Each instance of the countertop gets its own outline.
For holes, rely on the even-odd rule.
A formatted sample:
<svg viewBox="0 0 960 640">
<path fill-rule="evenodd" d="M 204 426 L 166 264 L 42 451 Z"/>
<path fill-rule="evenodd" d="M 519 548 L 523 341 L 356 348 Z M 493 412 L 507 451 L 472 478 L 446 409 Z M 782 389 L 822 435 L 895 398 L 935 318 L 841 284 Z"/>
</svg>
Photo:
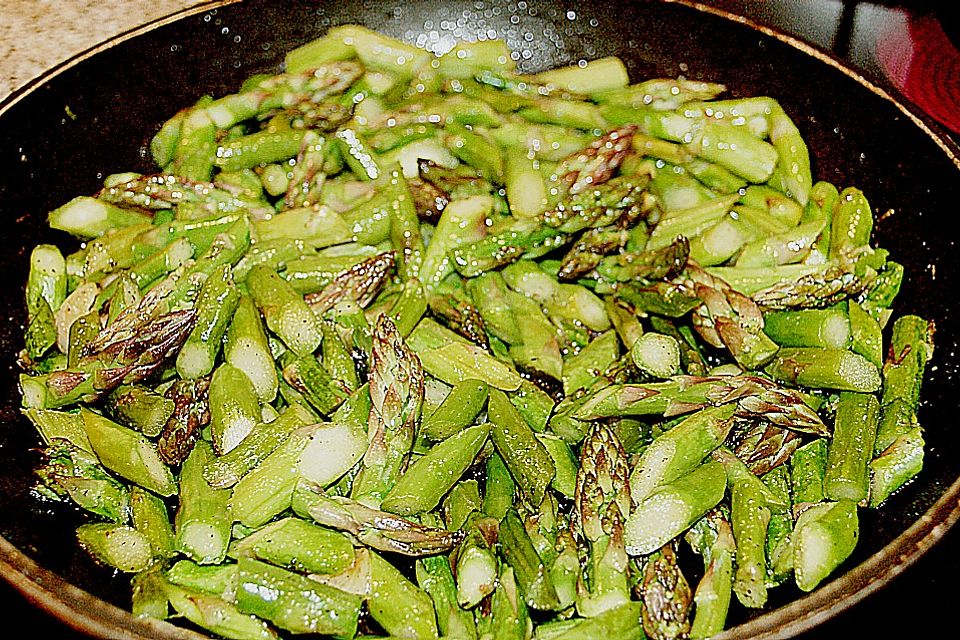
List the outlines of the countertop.
<svg viewBox="0 0 960 640">
<path fill-rule="evenodd" d="M 915 35 L 904 50 L 886 54 L 877 45 L 881 35 L 887 44 L 906 33 L 912 16 L 929 14 L 930 3 L 842 2 L 835 0 L 719 1 L 708 3 L 739 11 L 830 50 L 873 77 L 892 84 L 949 129 L 960 133 L 957 66 L 953 66 L 946 87 L 925 82 L 918 70 L 911 79 L 910 60 L 919 69 L 920 63 L 956 65 L 956 58 L 943 58 L 943 43 L 934 39 L 945 35 L 932 24 L 937 62 L 924 61 L 923 50 L 908 49 L 919 45 Z M 0 101 L 47 69 L 119 33 L 199 3 L 192 0 L 3 0 L 0 4 Z M 960 570 L 960 531 L 954 530 L 891 584 L 801 639 L 865 637 L 875 632 L 889 638 L 904 634 L 916 635 L 918 622 L 936 635 L 947 636 L 954 625 L 947 623 L 946 608 L 954 603 L 955 577 Z M 87 638 L 26 603 L 20 594 L 0 580 L 0 614 L 33 636 L 53 640 L 80 640 Z M 946 40 L 947 46 L 957 46 L 955 41 Z M 895 618 L 890 612 L 905 612 Z"/>
</svg>

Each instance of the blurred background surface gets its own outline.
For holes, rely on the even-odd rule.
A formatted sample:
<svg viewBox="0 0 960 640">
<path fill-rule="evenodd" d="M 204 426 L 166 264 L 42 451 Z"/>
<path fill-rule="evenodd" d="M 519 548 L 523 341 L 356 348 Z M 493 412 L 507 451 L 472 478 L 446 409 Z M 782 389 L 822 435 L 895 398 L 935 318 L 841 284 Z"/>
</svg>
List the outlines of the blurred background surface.
<svg viewBox="0 0 960 640">
<path fill-rule="evenodd" d="M 740 14 L 756 22 L 795 37 L 840 58 L 875 83 L 889 89 L 927 115 L 956 139 L 960 139 L 960 19 L 952 17 L 958 5 L 956 0 L 917 2 L 862 2 L 835 0 L 701 0 L 703 4 Z M 1 0 L 0 5 L 0 99 L 29 83 L 35 76 L 117 34 L 200 2 L 187 0 Z M 874 637 L 957 637 L 956 626 L 947 614 L 955 604 L 955 577 L 960 574 L 960 531 L 955 529 L 891 584 L 798 640 Z M 84 640 L 88 638 L 33 607 L 7 583 L 0 580 L 0 614 L 24 633 L 47 640 Z"/>
</svg>

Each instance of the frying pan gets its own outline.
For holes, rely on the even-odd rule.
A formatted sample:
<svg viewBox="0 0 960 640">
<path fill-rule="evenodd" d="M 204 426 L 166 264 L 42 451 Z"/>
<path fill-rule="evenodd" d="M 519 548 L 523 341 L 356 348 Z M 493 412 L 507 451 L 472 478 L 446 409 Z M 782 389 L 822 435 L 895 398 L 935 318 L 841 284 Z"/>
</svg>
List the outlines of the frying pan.
<svg viewBox="0 0 960 640">
<path fill-rule="evenodd" d="M 937 322 L 937 347 L 924 388 L 920 419 L 926 429 L 927 453 L 923 472 L 878 511 L 861 510 L 861 539 L 852 557 L 821 588 L 805 596 L 788 585 L 772 590 L 770 606 L 758 613 L 731 606 L 730 629 L 720 637 L 788 638 L 808 631 L 890 582 L 942 537 L 960 515 L 960 433 L 953 426 L 956 407 L 959 254 L 949 231 L 960 195 L 960 148 L 932 122 L 822 52 L 746 20 L 687 0 L 623 2 L 605 0 L 580 6 L 534 0 L 408 0 L 404 2 L 252 1 L 203 5 L 138 30 L 89 55 L 73 59 L 0 104 L 0 217 L 6 224 L 0 261 L 0 306 L 6 315 L 0 334 L 0 574 L 35 604 L 84 634 L 114 638 L 198 638 L 193 630 L 129 616 L 129 580 L 98 567 L 74 544 L 73 531 L 83 516 L 65 508 L 38 503 L 29 493 L 38 442 L 31 426 L 20 416 L 15 355 L 22 345 L 24 314 L 22 298 L 29 250 L 38 242 L 55 242 L 70 250 L 73 240 L 46 229 L 45 213 L 75 195 L 95 192 L 106 174 L 127 170 L 152 171 L 146 144 L 164 119 L 202 95 L 232 92 L 250 73 L 276 71 L 285 51 L 343 23 L 359 23 L 406 40 L 437 48 L 460 38 L 500 37 L 521 54 L 519 68 L 528 71 L 609 55 L 621 56 L 633 79 L 677 75 L 726 83 L 730 96 L 771 95 L 793 116 L 810 147 L 815 177 L 864 190 L 878 215 L 874 239 L 908 268 L 896 311 L 920 314 Z"/>
</svg>

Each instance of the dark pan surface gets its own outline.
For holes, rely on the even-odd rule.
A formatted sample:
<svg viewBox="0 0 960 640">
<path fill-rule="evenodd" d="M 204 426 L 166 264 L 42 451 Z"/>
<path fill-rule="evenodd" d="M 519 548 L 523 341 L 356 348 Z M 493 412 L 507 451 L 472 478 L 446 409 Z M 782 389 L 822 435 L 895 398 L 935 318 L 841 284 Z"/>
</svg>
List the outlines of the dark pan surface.
<svg viewBox="0 0 960 640">
<path fill-rule="evenodd" d="M 97 567 L 74 544 L 73 531 L 81 516 L 39 504 L 29 494 L 37 440 L 30 425 L 20 417 L 14 357 L 21 347 L 24 317 L 22 290 L 29 251 L 37 242 L 55 242 L 70 248 L 72 240 L 46 230 L 45 213 L 75 195 L 95 192 L 106 174 L 127 170 L 152 171 L 146 144 L 161 122 L 205 93 L 215 95 L 235 91 L 242 79 L 255 72 L 277 70 L 284 51 L 323 33 L 331 25 L 354 22 L 434 48 L 461 38 L 500 37 L 521 54 L 520 65 L 525 72 L 612 54 L 625 59 L 632 79 L 677 75 L 726 83 L 730 96 L 771 95 L 791 114 L 810 146 L 815 177 L 864 190 L 879 218 L 875 240 L 908 268 L 897 312 L 916 312 L 937 321 L 937 347 L 920 409 L 928 446 L 923 473 L 877 512 L 861 510 L 861 539 L 855 554 L 825 587 L 805 598 L 787 586 L 771 590 L 771 608 L 752 614 L 733 606 L 731 636 L 789 637 L 846 608 L 894 576 L 943 535 L 957 516 L 960 434 L 955 428 L 960 257 L 949 229 L 960 198 L 960 150 L 926 121 L 818 52 L 703 7 L 671 2 L 596 2 L 572 10 L 573 4 L 528 1 L 413 0 L 401 3 L 252 0 L 223 6 L 211 5 L 142 30 L 93 54 L 71 62 L 0 104 L 0 217 L 5 224 L 0 261 L 0 306 L 5 314 L 0 336 L 0 571 L 19 589 L 70 624 L 97 635 L 123 637 L 182 637 L 182 632 L 136 620 L 109 605 L 128 608 L 129 582 Z M 60 578 L 94 596 L 64 585 Z"/>
</svg>

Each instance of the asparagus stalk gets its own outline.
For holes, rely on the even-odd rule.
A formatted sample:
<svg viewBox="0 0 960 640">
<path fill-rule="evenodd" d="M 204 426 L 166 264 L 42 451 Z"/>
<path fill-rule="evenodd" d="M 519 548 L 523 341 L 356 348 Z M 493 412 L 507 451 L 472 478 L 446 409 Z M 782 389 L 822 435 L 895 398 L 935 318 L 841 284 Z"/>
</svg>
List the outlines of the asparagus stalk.
<svg viewBox="0 0 960 640">
<path fill-rule="evenodd" d="M 175 410 L 175 405 L 174 401 L 157 393 L 149 387 L 144 385 L 122 385 L 117 388 L 107 397 L 106 408 L 109 415 L 115 420 L 123 425 L 139 431 L 149 437 L 155 437 L 161 432 L 164 426 Z"/>
<path fill-rule="evenodd" d="M 868 465 L 873 452 L 880 409 L 879 403 L 874 395 L 849 392 L 842 392 L 837 405 L 833 437 L 828 447 L 827 462 L 824 480 L 824 491 L 827 498 L 833 500 L 847 499 L 856 502 L 862 502 L 868 500 L 869 486 L 869 472 Z"/>
<path fill-rule="evenodd" d="M 827 430 L 819 416 L 804 402 L 804 398 L 795 391 L 759 376 L 747 375 L 698 377 L 680 375 L 662 383 L 609 385 L 585 396 L 573 413 L 579 420 L 596 419 L 628 415 L 644 416 L 649 415 L 677 416 L 709 406 L 717 406 L 730 402 L 736 402 L 739 417 L 761 419 L 782 427 L 810 433 L 825 434 Z"/>
<path fill-rule="evenodd" d="M 154 560 L 153 550 L 148 539 L 134 528 L 120 523 L 84 523 L 77 528 L 76 535 L 79 544 L 97 561 L 118 571 L 126 573 L 136 573 L 146 570 Z"/>
<path fill-rule="evenodd" d="M 215 455 L 211 446 L 206 441 L 200 440 L 183 463 L 179 477 L 179 506 L 176 513 L 175 524 L 177 549 L 199 564 L 220 564 L 225 558 L 231 535 L 232 518 L 228 510 L 229 491 L 210 487 L 203 475 L 204 468 Z"/>
<path fill-rule="evenodd" d="M 291 405 L 271 422 L 257 424 L 252 431 L 228 452 L 209 461 L 204 468 L 204 476 L 209 484 L 216 488 L 227 488 L 232 486 L 280 446 L 293 431 L 300 427 L 313 422 L 311 414 L 300 405 Z"/>
<path fill-rule="evenodd" d="M 434 441 L 441 441 L 456 434 L 473 423 L 486 404 L 489 386 L 481 380 L 472 380 L 468 379 L 454 386 L 439 407 L 428 417 L 424 419 L 421 428 L 422 435 Z"/>
<path fill-rule="evenodd" d="M 178 614 L 201 628 L 223 637 L 235 640 L 271 640 L 279 637 L 266 621 L 254 615 L 242 612 L 231 603 L 216 596 L 202 593 L 198 593 L 167 583 L 164 587 L 164 594 Z"/>
<path fill-rule="evenodd" d="M 427 593 L 409 580 L 392 564 L 374 552 L 370 552 L 371 580 L 370 594 L 366 604 L 371 616 L 390 634 L 397 637 L 420 638 L 437 638 L 439 634 L 436 613 L 432 600 Z"/>
<path fill-rule="evenodd" d="M 472 478 L 467 478 L 456 483 L 442 500 L 440 510 L 443 516 L 443 521 L 448 530 L 460 530 L 474 513 L 480 513 L 482 506 L 482 500 L 480 496 L 480 485 L 478 481 Z"/>
<path fill-rule="evenodd" d="M 914 315 L 908 315 L 893 321 L 888 352 L 882 370 L 882 387 L 880 401 L 882 414 L 873 454 L 878 454 L 890 446 L 895 439 L 911 430 L 917 423 L 916 413 L 919 401 L 919 395 L 926 368 L 933 353 L 933 335 L 936 327 L 930 322 Z"/>
<path fill-rule="evenodd" d="M 641 614 L 641 603 L 632 600 L 592 618 L 579 618 L 546 622 L 537 626 L 534 633 L 535 640 L 587 640 L 601 637 L 622 638 L 626 640 L 640 640 L 646 637 L 642 626 L 639 622 Z"/>
<path fill-rule="evenodd" d="M 634 500 L 640 501 L 651 495 L 658 487 L 681 477 L 695 468 L 712 452 L 723 443 L 732 428 L 735 404 L 729 403 L 696 412 L 657 438 L 646 448 L 630 474 L 630 490 Z"/>
<path fill-rule="evenodd" d="M 210 374 L 213 370 L 215 361 L 220 351 L 222 340 L 239 302 L 239 294 L 232 282 L 229 265 L 222 265 L 211 274 L 201 287 L 195 304 L 198 311 L 196 323 L 184 342 L 177 356 L 177 369 L 183 378 L 199 378 Z"/>
<path fill-rule="evenodd" d="M 735 569 L 733 591 L 740 603 L 747 607 L 760 608 L 766 603 L 768 594 L 766 582 L 767 570 L 764 544 L 771 515 L 771 510 L 755 482 L 744 481 L 743 476 L 728 471 L 731 499 L 731 513 L 730 518 L 734 538 L 736 542 Z"/>
<path fill-rule="evenodd" d="M 241 295 L 236 309 L 226 333 L 223 348 L 224 360 L 245 373 L 253 384 L 258 398 L 262 402 L 272 402 L 276 396 L 278 385 L 278 377 L 261 316 L 252 299 L 246 295 Z"/>
<path fill-rule="evenodd" d="M 320 574 L 336 574 L 348 568 L 354 561 L 355 555 L 352 543 L 344 534 L 327 529 L 295 517 L 285 517 L 270 523 L 239 540 L 232 540 L 227 553 L 232 558 L 248 557 L 301 573 Z"/>
<path fill-rule="evenodd" d="M 794 573 L 797 586 L 805 592 L 811 591 L 843 563 L 852 552 L 859 534 L 859 525 L 856 502 L 848 500 L 843 500 L 836 502 L 825 502 L 812 506 L 804 511 L 797 519 L 794 532 Z"/>
<path fill-rule="evenodd" d="M 178 492 L 177 484 L 170 470 L 162 461 L 154 443 L 139 433 L 122 426 L 86 408 L 81 408 L 80 412 L 88 439 L 94 452 L 104 466 L 124 478 L 162 496 L 171 496 Z"/>
<path fill-rule="evenodd" d="M 680 534 L 721 501 L 726 490 L 726 477 L 722 464 L 714 461 L 707 461 L 674 481 L 663 485 L 646 498 L 640 501 L 625 522 L 624 537 L 627 553 L 631 555 L 643 555 L 652 553 Z"/>
<path fill-rule="evenodd" d="M 881 385 L 881 377 L 878 368 L 862 356 L 844 349 L 832 349 L 813 347 L 782 348 L 764 369 L 771 377 L 785 383 L 804 387 L 870 393 L 878 391 Z"/>
<path fill-rule="evenodd" d="M 371 508 L 347 498 L 322 495 L 313 483 L 302 481 L 297 484 L 292 506 L 295 512 L 311 518 L 319 524 L 346 532 L 362 543 L 374 549 L 412 556 L 426 556 L 449 550 L 461 539 L 463 534 L 421 525 L 404 518 Z"/>
<path fill-rule="evenodd" d="M 496 589 L 499 567 L 495 546 L 499 531 L 499 521 L 495 518 L 478 515 L 470 518 L 465 529 L 466 533 L 462 541 L 455 550 L 455 561 L 456 599 L 460 606 L 468 610 L 473 609 Z"/>
<path fill-rule="evenodd" d="M 431 597 L 437 617 L 438 631 L 442 637 L 462 637 L 468 640 L 476 639 L 476 625 L 471 614 L 460 607 L 457 601 L 457 588 L 448 558 L 441 555 L 418 559 L 415 565 L 416 579 L 419 586 Z"/>
<path fill-rule="evenodd" d="M 138 486 L 132 486 L 130 492 L 131 522 L 134 528 L 145 536 L 150 542 L 156 557 L 161 558 L 171 558 L 177 554 L 175 536 L 166 504 L 162 498 Z"/>
<path fill-rule="evenodd" d="M 131 580 L 131 613 L 138 618 L 151 618 L 159 620 L 165 619 L 169 614 L 169 605 L 168 598 L 164 590 L 165 584 L 158 567 L 135 574 Z"/>
<path fill-rule="evenodd" d="M 466 428 L 433 447 L 423 456 L 417 459 L 397 481 L 384 497 L 381 503 L 382 509 L 401 515 L 410 515 L 433 510 L 444 496 L 474 462 L 480 450 L 486 442 L 491 428 L 489 424 L 482 424 Z"/>
<path fill-rule="evenodd" d="M 161 315 L 124 331 L 113 331 L 108 326 L 94 342 L 88 344 L 76 367 L 35 376 L 22 375 L 20 381 L 26 407 L 33 408 L 55 408 L 97 398 L 121 384 L 131 384 L 144 380 L 174 354 L 192 329 L 196 318 L 195 310 L 184 310 Z"/>
<path fill-rule="evenodd" d="M 83 509 L 116 523 L 126 524 L 131 518 L 131 496 L 128 487 L 109 474 L 95 455 L 76 446 L 68 440 L 55 439 L 43 451 L 44 461 L 36 470 L 42 493 L 58 498 L 69 498 Z"/>
<path fill-rule="evenodd" d="M 236 606 L 239 611 L 257 616 L 293 633 L 316 633 L 350 637 L 356 633 L 361 605 L 359 597 L 319 583 L 301 575 L 248 558 L 240 558 L 237 563 L 239 571 Z"/>
<path fill-rule="evenodd" d="M 539 505 L 543 498 L 544 494 L 555 475 L 555 465 L 548 452 L 503 392 L 491 388 L 488 403 L 488 416 L 493 425 L 490 435 L 495 448 L 504 461 L 526 501 L 532 505 Z"/>
<path fill-rule="evenodd" d="M 527 605 L 534 609 L 551 611 L 559 608 L 560 604 L 557 594 L 548 574 L 548 569 L 538 554 L 516 511 L 511 509 L 500 523 L 499 540 L 504 558 L 513 570 L 522 596 Z"/>
<path fill-rule="evenodd" d="M 693 594 L 695 609 L 689 633 L 691 638 L 707 638 L 719 633 L 725 627 L 732 591 L 736 544 L 730 524 L 721 510 L 713 510 L 691 528 L 686 535 L 688 540 L 694 540 L 704 560 L 705 570 Z"/>
<path fill-rule="evenodd" d="M 256 391 L 250 378 L 241 370 L 228 363 L 222 363 L 216 370 L 211 378 L 208 393 L 208 400 L 210 408 L 210 435 L 216 452 L 221 455 L 229 452 L 238 446 L 261 420 L 261 407 L 256 395 Z"/>
<path fill-rule="evenodd" d="M 300 295 L 274 271 L 267 266 L 261 265 L 251 270 L 246 281 L 252 298 L 263 315 L 267 325 L 295 354 L 304 355 L 312 353 L 318 348 L 322 339 L 322 335 L 317 318 Z"/>
<path fill-rule="evenodd" d="M 164 462 L 171 465 L 180 464 L 189 454 L 194 444 L 200 437 L 202 429 L 208 425 L 210 418 L 208 398 L 209 377 L 195 380 L 177 380 L 165 391 L 165 397 L 174 401 L 174 410 L 160 434 L 157 444 L 159 453 Z"/>
</svg>

